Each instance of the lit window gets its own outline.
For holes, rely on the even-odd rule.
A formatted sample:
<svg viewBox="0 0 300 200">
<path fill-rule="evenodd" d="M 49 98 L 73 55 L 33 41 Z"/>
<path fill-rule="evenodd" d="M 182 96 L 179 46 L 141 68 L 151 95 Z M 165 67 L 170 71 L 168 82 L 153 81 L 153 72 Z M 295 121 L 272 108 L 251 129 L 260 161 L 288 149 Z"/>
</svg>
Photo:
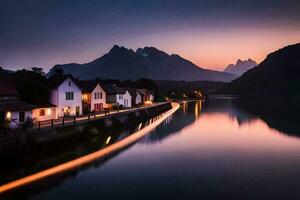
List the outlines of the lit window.
<svg viewBox="0 0 300 200">
<path fill-rule="evenodd" d="M 8 111 L 6 114 L 6 118 L 9 119 L 11 118 L 11 112 Z"/>
<path fill-rule="evenodd" d="M 39 114 L 41 116 L 45 116 L 45 109 L 40 109 Z"/>
<path fill-rule="evenodd" d="M 46 112 L 47 115 L 51 115 L 51 109 L 47 109 Z"/>
</svg>

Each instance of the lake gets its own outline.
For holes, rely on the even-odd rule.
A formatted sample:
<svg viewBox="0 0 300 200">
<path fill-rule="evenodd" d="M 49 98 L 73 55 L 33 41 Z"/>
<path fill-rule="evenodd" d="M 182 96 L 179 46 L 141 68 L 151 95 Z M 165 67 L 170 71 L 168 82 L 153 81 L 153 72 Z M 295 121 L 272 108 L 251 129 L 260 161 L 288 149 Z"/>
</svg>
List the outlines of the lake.
<svg viewBox="0 0 300 200">
<path fill-rule="evenodd" d="M 243 98 L 221 97 L 213 97 L 206 101 L 188 102 L 182 103 L 180 109 L 149 134 L 134 144 L 110 156 L 71 172 L 55 176 L 11 192 L 9 195 L 33 199 L 185 199 L 300 199 L 300 134 L 298 98 L 270 97 L 253 97 Z M 97 139 L 93 139 L 93 142 L 85 142 L 85 146 L 79 143 L 76 148 L 71 148 L 72 155 L 83 155 L 79 152 L 91 152 L 101 147 L 101 142 L 97 143 Z M 56 159 L 66 159 L 62 152 Z"/>
</svg>

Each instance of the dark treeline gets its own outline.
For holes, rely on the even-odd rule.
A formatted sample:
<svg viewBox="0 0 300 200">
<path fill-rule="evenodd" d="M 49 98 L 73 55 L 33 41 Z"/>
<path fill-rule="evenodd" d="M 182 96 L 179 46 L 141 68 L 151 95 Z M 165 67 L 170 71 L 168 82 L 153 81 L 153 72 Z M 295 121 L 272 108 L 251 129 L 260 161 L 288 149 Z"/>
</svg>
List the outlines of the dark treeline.
<svg viewBox="0 0 300 200">
<path fill-rule="evenodd" d="M 38 104 L 48 102 L 50 90 L 50 85 L 46 76 L 42 68 L 34 67 L 30 70 L 23 69 L 15 72 L 5 70 L 2 68 L 0 68 L 0 79 L 10 79 L 14 81 L 17 90 L 19 94 L 20 99 L 29 103 Z M 148 89 L 154 92 L 156 100 L 162 100 L 159 94 L 159 89 L 157 85 L 153 80 L 145 78 L 141 78 L 135 81 L 128 80 L 122 81 L 115 79 L 100 79 L 96 78 L 95 81 L 98 81 L 103 84 L 115 84 L 120 87 L 125 88 L 139 88 Z M 54 75 L 56 76 L 63 75 L 63 71 L 57 71 Z"/>
<path fill-rule="evenodd" d="M 178 99 L 183 98 L 181 97 L 186 94 L 187 98 L 196 98 L 198 97 L 195 91 L 201 92 L 203 96 L 204 95 L 208 95 L 215 94 L 219 89 L 224 87 L 226 83 L 224 82 L 204 81 L 170 81 L 166 80 L 164 81 L 155 81 L 158 86 L 161 95 L 172 98 L 173 99 Z"/>
<path fill-rule="evenodd" d="M 14 72 L 5 70 L 0 70 L 0 78 L 5 79 L 12 79 L 15 84 L 17 90 L 19 94 L 19 98 L 29 103 L 36 104 L 42 103 L 48 101 L 49 93 L 49 85 L 42 68 L 33 67 L 32 70 L 25 70 L 25 69 Z"/>
<path fill-rule="evenodd" d="M 202 95 L 211 94 L 215 94 L 215 92 L 224 86 L 225 82 L 201 81 L 156 81 L 146 78 L 140 78 L 137 80 L 124 80 L 124 81 L 116 79 L 101 79 L 97 78 L 93 81 L 98 81 L 102 84 L 114 84 L 122 88 L 148 89 L 154 92 L 156 102 L 157 101 L 164 101 L 166 97 L 172 99 L 195 98 L 200 96 L 194 92 L 196 91 L 201 92 Z M 42 68 L 34 67 L 30 70 L 23 69 L 14 72 L 6 70 L 0 68 L 0 78 L 8 78 L 13 80 L 20 96 L 20 99 L 33 104 L 38 104 L 47 102 L 49 98 L 50 87 L 47 77 Z M 52 75 L 57 76 L 64 75 L 64 71 L 61 69 L 56 69 Z M 78 76 L 73 78 L 78 79 Z"/>
</svg>

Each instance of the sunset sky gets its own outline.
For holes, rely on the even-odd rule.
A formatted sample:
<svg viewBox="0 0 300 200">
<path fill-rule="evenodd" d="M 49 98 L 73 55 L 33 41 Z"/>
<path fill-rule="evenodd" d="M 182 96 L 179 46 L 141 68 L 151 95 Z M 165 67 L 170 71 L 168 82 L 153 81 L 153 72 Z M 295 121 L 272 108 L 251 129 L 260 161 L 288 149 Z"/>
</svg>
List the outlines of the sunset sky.
<svg viewBox="0 0 300 200">
<path fill-rule="evenodd" d="M 146 46 L 153 46 L 169 53 L 176 53 L 202 67 L 212 69 L 221 70 L 227 65 L 235 62 L 238 58 L 243 59 L 251 58 L 259 62 L 263 60 L 267 54 L 283 46 L 300 42 L 300 0 L 263 0 L 259 1 L 247 0 L 117 0 L 10 0 L 0 0 L 0 66 L 11 69 L 29 68 L 34 66 L 43 67 L 46 71 L 54 65 L 73 62 L 83 63 L 91 61 L 103 55 L 115 44 L 134 49 Z"/>
</svg>

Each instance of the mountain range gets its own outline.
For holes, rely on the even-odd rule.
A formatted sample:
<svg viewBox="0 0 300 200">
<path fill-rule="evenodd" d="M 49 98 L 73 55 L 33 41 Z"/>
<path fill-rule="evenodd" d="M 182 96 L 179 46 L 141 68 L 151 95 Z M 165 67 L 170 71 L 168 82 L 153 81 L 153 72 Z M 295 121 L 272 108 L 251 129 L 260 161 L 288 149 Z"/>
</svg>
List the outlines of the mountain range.
<svg viewBox="0 0 300 200">
<path fill-rule="evenodd" d="M 238 76 L 240 76 L 246 72 L 247 71 L 251 69 L 256 66 L 257 66 L 257 63 L 253 60 L 249 58 L 248 60 L 242 60 L 238 59 L 236 63 L 237 64 L 229 64 L 224 70 L 224 72 L 226 72 L 234 74 Z"/>
<path fill-rule="evenodd" d="M 176 54 L 170 55 L 153 47 L 138 48 L 136 51 L 115 45 L 108 53 L 93 61 L 85 64 L 80 64 L 74 63 L 58 65 L 55 66 L 49 71 L 48 76 L 54 73 L 58 69 L 62 69 L 65 74 L 70 74 L 81 79 L 92 79 L 97 78 L 106 79 L 135 80 L 142 77 L 149 78 L 155 80 L 179 80 L 192 81 L 201 80 L 220 81 L 227 82 L 231 81 L 238 76 L 226 72 L 222 72 L 201 68 L 189 61 Z"/>
<path fill-rule="evenodd" d="M 269 54 L 266 59 L 257 66 L 247 72 L 237 79 L 228 84 L 222 92 L 233 94 L 249 94 L 254 95 L 266 94 L 279 95 L 300 94 L 300 80 L 299 76 L 300 72 L 300 43 L 288 46 Z"/>
</svg>

